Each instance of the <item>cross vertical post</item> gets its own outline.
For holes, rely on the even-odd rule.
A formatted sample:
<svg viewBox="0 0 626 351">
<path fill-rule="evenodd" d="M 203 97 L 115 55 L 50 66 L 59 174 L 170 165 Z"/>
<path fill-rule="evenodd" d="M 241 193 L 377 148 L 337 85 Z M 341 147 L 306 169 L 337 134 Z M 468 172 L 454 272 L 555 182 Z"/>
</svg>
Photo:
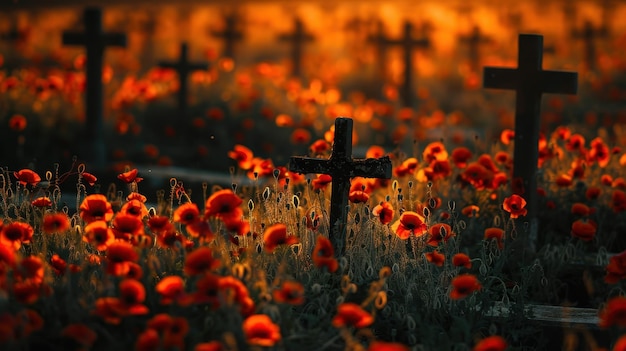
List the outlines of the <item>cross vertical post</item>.
<svg viewBox="0 0 626 351">
<path fill-rule="evenodd" d="M 83 15 L 84 32 L 80 33 L 74 32 L 64 32 L 62 40 L 64 45 L 78 45 L 86 47 L 86 105 L 85 118 L 86 122 L 84 135 L 87 145 L 87 158 L 98 168 L 104 168 L 106 160 L 106 152 L 103 137 L 103 95 L 102 72 L 104 50 L 106 46 L 126 47 L 126 35 L 119 33 L 104 33 L 102 29 L 102 14 L 100 8 L 86 8 Z"/>
<path fill-rule="evenodd" d="M 528 216 L 531 225 L 530 245 L 534 245 L 537 233 L 537 187 L 538 149 L 540 126 L 540 114 L 542 93 L 554 93 L 577 94 L 577 73 L 543 70 L 542 66 L 543 46 L 543 35 L 520 34 L 518 41 L 518 68 L 504 68 L 484 67 L 483 83 L 485 88 L 516 90 L 514 156 L 513 183 L 522 182 L 522 187 L 513 186 L 514 191 L 527 200 Z"/>
<path fill-rule="evenodd" d="M 604 38 L 608 36 L 608 29 L 604 26 L 600 28 L 594 28 L 593 24 L 589 21 L 585 21 L 584 25 L 582 30 L 574 30 L 572 33 L 573 37 L 577 39 L 583 40 L 584 44 L 584 60 L 587 67 L 586 68 L 593 71 L 596 67 L 596 55 L 595 38 Z"/>
<path fill-rule="evenodd" d="M 179 87 L 177 99 L 179 112 L 183 117 L 187 117 L 188 109 L 188 76 L 192 71 L 199 70 L 204 70 L 208 67 L 208 62 L 189 62 L 188 57 L 188 48 L 187 43 L 181 43 L 179 57 L 178 61 L 174 62 L 160 62 L 158 67 L 174 69 L 178 75 Z"/>
<path fill-rule="evenodd" d="M 379 21 L 379 26 L 377 35 L 370 38 L 370 42 L 374 42 L 378 47 L 378 52 L 379 60 L 383 61 L 384 52 L 389 45 L 397 45 L 402 47 L 403 53 L 404 70 L 402 87 L 401 90 L 401 99 L 404 106 L 411 106 L 413 99 L 413 50 L 416 48 L 426 48 L 430 46 L 429 38 L 413 39 L 413 26 L 411 22 L 405 21 L 403 29 L 403 37 L 396 40 L 392 40 L 385 38 L 382 32 L 382 25 Z"/>
<path fill-rule="evenodd" d="M 345 253 L 346 246 L 347 218 L 349 207 L 349 201 L 350 179 L 356 177 L 379 178 L 390 179 L 392 170 L 391 162 L 388 156 L 377 159 L 352 159 L 352 139 L 353 119 L 340 117 L 335 120 L 335 133 L 332 153 L 328 160 L 304 157 L 291 157 L 289 164 L 289 171 L 303 173 L 329 174 L 332 179 L 332 186 L 330 216 L 330 227 L 329 238 L 334 246 L 336 257 L 342 257 Z"/>
<path fill-rule="evenodd" d="M 230 14 L 224 18 L 225 23 L 224 27 L 222 31 L 213 31 L 212 34 L 215 37 L 222 38 L 224 41 L 222 56 L 233 59 L 234 57 L 234 46 L 236 42 L 242 40 L 243 36 L 242 32 L 237 30 L 237 19 L 234 14 Z"/>
<path fill-rule="evenodd" d="M 462 43 L 468 44 L 468 53 L 470 64 L 472 71 L 478 71 L 480 63 L 480 45 L 486 43 L 490 42 L 490 38 L 482 35 L 481 31 L 479 26 L 475 25 L 472 30 L 470 35 L 460 37 Z"/>
<path fill-rule="evenodd" d="M 305 32 L 304 26 L 302 22 L 298 17 L 294 21 L 294 32 L 291 34 L 283 34 L 279 36 L 279 40 L 292 43 L 292 51 L 291 55 L 292 67 L 292 75 L 297 77 L 301 77 L 302 72 L 301 68 L 302 62 L 302 53 L 304 44 L 307 42 L 313 41 L 314 37 L 309 34 Z"/>
</svg>

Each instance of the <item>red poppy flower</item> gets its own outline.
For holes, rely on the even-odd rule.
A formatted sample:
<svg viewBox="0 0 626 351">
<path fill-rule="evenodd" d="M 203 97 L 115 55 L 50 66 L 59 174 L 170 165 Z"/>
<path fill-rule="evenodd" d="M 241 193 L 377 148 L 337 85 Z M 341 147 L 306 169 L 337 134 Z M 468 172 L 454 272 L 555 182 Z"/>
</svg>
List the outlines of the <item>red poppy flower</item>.
<svg viewBox="0 0 626 351">
<path fill-rule="evenodd" d="M 161 343 L 160 336 L 158 332 L 152 329 L 147 329 L 137 336 L 137 339 L 135 343 L 135 351 L 152 351 L 160 349 Z"/>
<path fill-rule="evenodd" d="M 6 266 L 11 267 L 15 266 L 16 259 L 15 252 L 13 248 L 9 246 L 0 244 L 0 273 L 4 270 Z"/>
<path fill-rule="evenodd" d="M 200 213 L 198 208 L 195 203 L 185 203 L 177 208 L 174 212 L 173 217 L 173 221 L 176 223 L 181 223 L 187 225 L 192 224 L 200 220 Z"/>
<path fill-rule="evenodd" d="M 10 127 L 13 131 L 20 132 L 27 128 L 27 118 L 20 114 L 14 114 L 9 120 L 9 129 Z"/>
<path fill-rule="evenodd" d="M 138 315 L 147 314 L 149 311 L 147 307 L 143 305 L 146 295 L 145 289 L 142 283 L 134 279 L 125 279 L 119 283 L 119 298 L 126 315 Z"/>
<path fill-rule="evenodd" d="M 97 177 L 92 174 L 87 172 L 83 172 L 81 175 L 84 180 L 91 186 L 95 185 L 96 181 L 97 181 Z"/>
<path fill-rule="evenodd" d="M 291 137 L 290 139 L 292 144 L 298 145 L 302 145 L 307 144 L 310 142 L 311 138 L 311 134 L 307 129 L 301 128 L 297 128 L 292 132 Z"/>
<path fill-rule="evenodd" d="M 600 167 L 603 168 L 607 166 L 610 160 L 611 153 L 607 145 L 603 141 L 599 136 L 590 142 L 590 148 L 587 155 L 587 160 L 590 162 L 597 162 Z"/>
<path fill-rule="evenodd" d="M 515 131 L 510 129 L 506 129 L 502 131 L 500 136 L 500 140 L 504 145 L 508 145 L 514 140 L 515 132 Z"/>
<path fill-rule="evenodd" d="M 326 267 L 330 273 L 334 273 L 338 268 L 338 264 L 337 260 L 334 255 L 334 249 L 331 242 L 328 238 L 322 236 L 318 236 L 312 255 L 313 261 L 316 267 L 321 268 Z"/>
<path fill-rule="evenodd" d="M 626 194 L 624 191 L 620 190 L 614 190 L 614 191 L 611 198 L 610 206 L 614 212 L 619 213 L 625 211 L 626 211 Z"/>
<path fill-rule="evenodd" d="M 396 234 L 399 238 L 404 240 L 409 238 L 413 234 L 417 236 L 421 236 L 427 233 L 428 226 L 424 222 L 424 217 L 416 212 L 410 211 L 405 211 L 400 217 L 392 226 L 391 228 Z"/>
<path fill-rule="evenodd" d="M 230 304 L 234 303 L 240 305 L 240 310 L 243 315 L 248 315 L 254 311 L 254 301 L 250 298 L 249 293 L 245 285 L 238 279 L 232 276 L 226 276 L 224 277 L 220 277 L 218 281 L 217 290 L 219 294 L 220 301 Z"/>
<path fill-rule="evenodd" d="M 188 234 L 192 237 L 199 238 L 205 243 L 209 243 L 215 239 L 215 235 L 212 230 L 208 222 L 203 220 L 199 220 L 186 226 L 186 230 Z M 239 233 L 240 230 L 246 230 L 245 225 L 248 223 L 242 220 L 233 221 L 226 223 L 227 230 L 236 231 L 240 235 L 244 235 Z"/>
<path fill-rule="evenodd" d="M 314 178 L 311 183 L 313 187 L 313 189 L 318 190 L 322 190 L 326 188 L 328 184 L 332 183 L 332 178 L 330 175 L 324 174 L 318 174 L 315 180 Z"/>
<path fill-rule="evenodd" d="M 468 217 L 478 217 L 479 215 L 480 207 L 479 207 L 475 205 L 469 205 L 465 207 L 461 210 L 461 212 L 462 214 Z"/>
<path fill-rule="evenodd" d="M 173 225 L 170 221 L 168 216 L 153 216 L 148 219 L 147 223 L 148 227 L 152 233 L 157 234 L 165 232 L 173 229 Z"/>
<path fill-rule="evenodd" d="M 626 297 L 621 296 L 617 296 L 608 300 L 604 307 L 599 311 L 599 326 L 602 328 L 608 328 L 613 326 L 617 326 L 621 328 L 626 328 Z"/>
<path fill-rule="evenodd" d="M 385 155 L 385 151 L 383 147 L 376 145 L 371 145 L 366 152 L 365 157 L 368 158 L 380 158 L 384 156 Z"/>
<path fill-rule="evenodd" d="M 448 153 L 443 143 L 439 141 L 435 141 L 428 144 L 423 152 L 423 158 L 425 162 L 430 163 L 433 161 L 443 161 L 448 159 Z"/>
<path fill-rule="evenodd" d="M 450 293 L 450 298 L 455 300 L 462 299 L 466 297 L 472 293 L 481 289 L 482 287 L 480 283 L 477 279 L 473 274 L 461 274 L 451 280 L 452 289 Z"/>
<path fill-rule="evenodd" d="M 330 144 L 326 141 L 322 139 L 319 139 L 312 143 L 309 149 L 313 155 L 322 155 L 326 153 L 326 152 L 330 150 Z"/>
<path fill-rule="evenodd" d="M 356 204 L 357 203 L 366 203 L 369 199 L 369 194 L 363 191 L 357 190 L 359 191 L 351 191 L 349 194 L 349 201 Z"/>
<path fill-rule="evenodd" d="M 510 213 L 510 218 L 517 218 L 521 216 L 525 216 L 528 212 L 526 208 L 524 208 L 526 205 L 526 200 L 517 194 L 514 194 L 504 199 L 503 206 L 504 210 Z"/>
<path fill-rule="evenodd" d="M 223 219 L 242 217 L 243 211 L 240 207 L 243 199 L 240 198 L 229 189 L 224 189 L 214 193 L 207 199 L 205 207 L 206 209 L 204 214 L 205 218 L 216 217 Z"/>
<path fill-rule="evenodd" d="M 116 238 L 129 241 L 133 236 L 138 236 L 144 234 L 144 227 L 143 223 L 139 217 L 133 215 L 118 213 L 115 217 L 113 221 L 113 232 Z"/>
<path fill-rule="evenodd" d="M 495 238 L 499 248 L 501 249 L 503 248 L 504 230 L 500 228 L 493 227 L 485 229 L 484 234 L 484 240 L 490 241 Z"/>
<path fill-rule="evenodd" d="M 138 257 L 137 253 L 131 244 L 123 241 L 116 241 L 108 245 L 106 253 L 107 263 L 106 273 L 117 276 L 122 276 L 128 274 L 129 270 L 130 270 L 129 263 L 137 261 Z"/>
<path fill-rule="evenodd" d="M 578 216 L 586 216 L 590 214 L 591 213 L 591 209 L 586 205 L 582 203 L 574 203 L 571 208 L 571 213 Z"/>
<path fill-rule="evenodd" d="M 381 202 L 381 203 L 373 208 L 372 212 L 373 216 L 378 217 L 379 219 L 382 224 L 388 224 L 392 221 L 394 214 L 394 210 L 392 205 L 388 202 Z"/>
<path fill-rule="evenodd" d="M 612 351 L 626 351 L 626 335 L 623 335 L 619 337 L 613 347 Z"/>
<path fill-rule="evenodd" d="M 188 254 L 185 260 L 184 271 L 187 275 L 195 275 L 202 274 L 220 267 L 221 261 L 213 257 L 213 253 L 211 249 L 207 247 L 200 247 Z"/>
<path fill-rule="evenodd" d="M 31 202 L 31 205 L 35 207 L 48 207 L 52 205 L 52 201 L 47 197 L 39 197 L 37 198 Z"/>
<path fill-rule="evenodd" d="M 93 194 L 87 196 L 80 205 L 79 210 L 80 216 L 86 223 L 90 223 L 94 221 L 99 220 L 110 221 L 113 217 L 114 212 L 111 205 L 105 196 L 100 194 Z"/>
<path fill-rule="evenodd" d="M 427 243 L 428 245 L 437 247 L 442 241 L 446 242 L 452 237 L 456 235 L 452 232 L 451 226 L 445 223 L 437 223 L 432 226 L 428 229 L 429 237 Z"/>
<path fill-rule="evenodd" d="M 132 182 L 138 183 L 143 180 L 143 178 L 137 177 L 138 171 L 137 169 L 133 169 L 131 170 L 120 174 L 116 177 L 126 183 L 134 183 Z"/>
<path fill-rule="evenodd" d="M 436 251 L 425 253 L 424 255 L 429 262 L 439 267 L 442 267 L 445 262 L 445 255 L 435 250 Z"/>
<path fill-rule="evenodd" d="M 590 221 L 585 221 L 580 219 L 573 222 L 571 228 L 571 235 L 585 241 L 590 241 L 595 237 L 596 231 L 596 226 Z"/>
<path fill-rule="evenodd" d="M 606 275 L 604 281 L 610 284 L 614 284 L 625 278 L 626 278 L 626 251 L 624 251 L 609 258 L 609 262 L 605 269 L 606 269 Z"/>
<path fill-rule="evenodd" d="M 585 139 L 582 135 L 578 134 L 574 134 L 570 136 L 565 145 L 566 150 L 571 151 L 580 151 L 584 150 L 585 144 Z"/>
<path fill-rule="evenodd" d="M 44 320 L 39 313 L 32 309 L 27 308 L 20 311 L 16 313 L 16 318 L 19 322 L 16 326 L 21 329 L 21 337 L 25 338 L 29 336 L 34 332 L 41 330 L 44 326 Z"/>
<path fill-rule="evenodd" d="M 368 348 L 367 351 L 409 351 L 410 349 L 409 347 L 403 344 L 394 342 L 374 341 L 373 341 Z"/>
<path fill-rule="evenodd" d="M 63 328 L 61 332 L 61 336 L 72 340 L 85 349 L 89 349 L 94 344 L 97 339 L 98 335 L 89 327 L 81 323 L 75 323 L 73 324 L 69 324 Z"/>
<path fill-rule="evenodd" d="M 41 180 L 40 176 L 36 173 L 33 171 L 29 169 L 22 169 L 22 170 L 15 172 L 14 171 L 14 176 L 17 178 L 21 185 L 29 185 L 34 186 L 38 184 Z"/>
<path fill-rule="evenodd" d="M 467 269 L 470 269 L 472 265 L 470 258 L 466 254 L 462 253 L 458 253 L 453 256 L 452 260 L 452 264 L 456 267 L 463 267 Z"/>
<path fill-rule="evenodd" d="M 0 244 L 9 246 L 16 250 L 20 248 L 22 243 L 29 243 L 34 233 L 32 226 L 30 224 L 22 222 L 13 222 L 8 224 L 4 224 L 0 233 Z"/>
<path fill-rule="evenodd" d="M 281 223 L 277 223 L 269 227 L 265 230 L 263 235 L 264 247 L 266 251 L 270 253 L 274 251 L 279 245 L 292 245 L 298 243 L 299 241 L 297 237 L 290 235 L 288 235 L 286 225 Z"/>
<path fill-rule="evenodd" d="M 471 151 L 468 148 L 464 147 L 456 147 L 452 152 L 451 157 L 453 162 L 457 168 L 464 168 L 468 165 L 468 160 L 471 159 L 472 155 Z"/>
<path fill-rule="evenodd" d="M 40 284 L 43 282 L 44 274 L 44 263 L 40 257 L 34 256 L 28 256 L 23 258 L 19 263 L 14 273 L 20 280 L 25 280 L 36 284 Z"/>
<path fill-rule="evenodd" d="M 70 229 L 70 221 L 66 213 L 62 213 L 45 214 L 43 220 L 43 232 L 47 234 L 57 233 L 61 233 L 66 231 Z"/>
<path fill-rule="evenodd" d="M 244 320 L 242 327 L 247 342 L 251 345 L 265 347 L 271 347 L 281 340 L 280 328 L 266 315 L 260 314 L 256 314 L 250 316 Z"/>
<path fill-rule="evenodd" d="M 337 313 L 332 321 L 332 325 L 337 328 L 346 327 L 364 328 L 370 325 L 375 321 L 371 314 L 361 308 L 358 304 L 347 302 L 340 304 L 337 309 Z"/>
<path fill-rule="evenodd" d="M 560 187 L 568 187 L 572 185 L 573 183 L 572 178 L 570 175 L 566 174 L 561 174 L 556 178 L 555 183 Z"/>
<path fill-rule="evenodd" d="M 221 342 L 217 341 L 213 341 L 209 342 L 204 342 L 196 344 L 193 350 L 194 351 L 220 351 L 224 350 L 224 347 Z"/>
<path fill-rule="evenodd" d="M 59 255 L 55 254 L 50 258 L 50 266 L 56 275 L 60 276 L 64 275 L 67 269 L 67 265 L 66 261 L 62 259 Z"/>
<path fill-rule="evenodd" d="M 112 244 L 115 240 L 115 236 L 113 232 L 105 221 L 100 220 L 92 222 L 86 225 L 84 229 L 83 241 L 88 242 L 97 249 L 95 250 L 103 251 L 107 249 L 108 245 Z"/>
<path fill-rule="evenodd" d="M 506 340 L 500 336 L 495 335 L 491 336 L 485 338 L 480 341 L 474 346 L 473 351 L 502 351 L 506 350 L 508 346 Z"/>
<path fill-rule="evenodd" d="M 186 336 L 189 331 L 189 323 L 185 317 L 172 317 L 171 320 L 171 325 L 163 332 L 162 337 L 162 343 L 163 349 L 168 350 L 185 350 L 185 345 L 184 341 Z"/>
<path fill-rule="evenodd" d="M 176 248 L 177 244 L 183 243 L 184 239 L 183 236 L 172 227 L 170 230 L 163 232 L 159 232 L 156 236 L 156 242 L 160 247 L 174 249 Z"/>
<path fill-rule="evenodd" d="M 228 157 L 238 162 L 238 167 L 243 170 L 249 170 L 252 166 L 253 152 L 248 148 L 242 145 L 236 144 L 232 150 L 228 152 Z"/>
<path fill-rule="evenodd" d="M 156 285 L 155 290 L 161 297 L 160 303 L 164 305 L 170 304 L 175 301 L 177 301 L 185 297 L 184 280 L 179 276 L 175 275 L 166 277 L 159 281 Z"/>
<path fill-rule="evenodd" d="M 275 302 L 294 305 L 299 305 L 304 303 L 304 288 L 302 284 L 296 281 L 285 281 L 279 289 L 273 291 L 273 297 Z"/>
<path fill-rule="evenodd" d="M 414 174 L 419 164 L 418 160 L 415 158 L 409 158 L 404 161 L 398 166 L 394 168 L 394 173 L 397 177 L 401 177 Z"/>
<path fill-rule="evenodd" d="M 478 190 L 482 190 L 492 185 L 494 176 L 493 172 L 489 170 L 482 165 L 477 162 L 473 162 L 468 165 L 460 176 L 461 181 L 467 184 L 471 185 Z"/>
<path fill-rule="evenodd" d="M 123 214 L 132 215 L 142 219 L 148 215 L 148 210 L 143 202 L 137 199 L 131 199 L 126 202 L 122 207 L 118 213 Z"/>
</svg>

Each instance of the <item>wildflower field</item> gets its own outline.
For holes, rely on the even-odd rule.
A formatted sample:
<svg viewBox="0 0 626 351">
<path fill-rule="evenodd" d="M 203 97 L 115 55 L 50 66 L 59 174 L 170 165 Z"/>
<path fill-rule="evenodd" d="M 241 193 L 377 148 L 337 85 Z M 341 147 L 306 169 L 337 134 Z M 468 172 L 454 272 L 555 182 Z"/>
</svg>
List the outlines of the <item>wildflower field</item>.
<svg viewBox="0 0 626 351">
<path fill-rule="evenodd" d="M 339 85 L 357 77 L 321 64 L 324 74 L 306 83 L 290 77 L 282 64 L 263 63 L 248 67 L 236 67 L 231 59 L 218 59 L 210 70 L 193 73 L 190 120 L 177 119 L 171 96 L 178 88 L 172 70 L 153 68 L 141 75 L 115 75 L 120 68 L 105 67 L 107 110 L 104 133 L 111 167 L 92 170 L 73 149 L 80 139 L 84 57 L 78 55 L 66 68 L 41 71 L 34 69 L 0 70 L 0 139 L 3 155 L 0 176 L 0 344 L 1 350 L 485 350 L 586 349 L 626 350 L 626 294 L 623 280 L 626 276 L 626 129 L 621 103 L 622 62 L 617 57 L 601 75 L 586 74 L 580 98 L 550 97 L 545 103 L 539 147 L 538 238 L 532 238 L 525 201 L 512 190 L 513 132 L 510 94 L 482 94 L 475 73 L 444 80 L 437 76 L 420 83 L 415 108 L 399 106 L 397 86 L 383 85 L 377 98 Z M 367 158 L 390 157 L 394 166 L 392 179 L 352 178 L 345 255 L 337 255 L 328 235 L 331 176 L 294 174 L 287 169 L 288 156 L 330 157 L 334 135 L 332 121 L 341 115 L 355 119 L 355 152 Z M 598 309 L 598 328 L 573 332 L 565 327 L 550 328 L 528 319 L 527 307 L 538 305 L 572 306 Z M 230 172 L 231 185 L 189 182 L 183 178 L 155 184 L 138 166 L 181 166 Z M 505 317 L 495 312 L 503 305 L 510 313 Z M 453 86 L 458 94 L 440 92 Z"/>
</svg>

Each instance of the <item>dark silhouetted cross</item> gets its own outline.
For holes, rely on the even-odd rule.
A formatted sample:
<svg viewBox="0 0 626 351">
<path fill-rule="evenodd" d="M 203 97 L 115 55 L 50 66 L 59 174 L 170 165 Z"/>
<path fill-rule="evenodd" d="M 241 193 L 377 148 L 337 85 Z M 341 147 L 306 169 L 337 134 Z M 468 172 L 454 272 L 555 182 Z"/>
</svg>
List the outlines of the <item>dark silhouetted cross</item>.
<svg viewBox="0 0 626 351">
<path fill-rule="evenodd" d="M 102 76 L 104 49 L 108 46 L 126 47 L 126 35 L 119 33 L 104 33 L 102 29 L 102 14 L 100 8 L 86 8 L 83 15 L 84 32 L 80 33 L 74 32 L 64 32 L 62 40 L 64 45 L 78 45 L 86 47 L 86 107 L 85 118 L 86 122 L 84 135 L 87 145 L 86 157 L 95 167 L 104 168 L 106 161 L 106 152 L 103 137 L 103 91 Z"/>
<path fill-rule="evenodd" d="M 188 48 L 187 43 L 182 43 L 180 47 L 179 60 L 174 62 L 160 62 L 159 66 L 163 68 L 170 68 L 176 70 L 178 75 L 179 87 L 177 101 L 178 99 L 178 106 L 180 114 L 184 117 L 187 117 L 188 107 L 188 75 L 192 72 L 198 70 L 206 70 L 208 66 L 208 62 L 189 62 L 188 57 Z"/>
<path fill-rule="evenodd" d="M 237 41 L 241 41 L 243 38 L 243 33 L 237 30 L 237 18 L 234 14 L 230 14 L 224 17 L 224 23 L 225 21 L 224 27 L 222 31 L 212 31 L 212 36 L 220 38 L 224 40 L 222 57 L 234 58 L 234 47 Z"/>
<path fill-rule="evenodd" d="M 471 69 L 474 71 L 478 71 L 480 63 L 480 45 L 491 42 L 490 38 L 482 35 L 481 32 L 480 27 L 476 25 L 473 28 L 470 35 L 460 36 L 461 43 L 467 44 L 468 48 L 468 53 L 470 64 Z"/>
<path fill-rule="evenodd" d="M 385 37 L 383 32 L 382 23 L 379 22 L 378 33 L 374 36 L 370 37 L 369 40 L 377 45 L 378 57 L 379 62 L 384 62 L 385 52 L 388 46 L 395 45 L 401 46 L 403 51 L 404 73 L 403 82 L 401 90 L 401 98 L 404 106 L 411 106 L 413 99 L 413 50 L 419 48 L 428 48 L 430 45 L 429 38 L 413 39 L 413 24 L 407 21 L 404 24 L 403 37 L 396 40 L 392 40 Z"/>
<path fill-rule="evenodd" d="M 316 158 L 298 157 L 291 157 L 288 170 L 299 173 L 329 174 L 332 178 L 332 186 L 330 216 L 330 230 L 329 237 L 339 258 L 345 254 L 347 219 L 349 204 L 350 179 L 354 177 L 381 178 L 391 179 L 392 165 L 388 156 L 377 159 L 352 159 L 352 139 L 353 119 L 340 117 L 335 120 L 334 140 L 332 154 L 328 160 Z"/>
<path fill-rule="evenodd" d="M 516 90 L 514 164 L 513 175 L 514 191 L 526 199 L 528 211 L 527 218 L 531 221 L 531 240 L 535 240 L 532 235 L 536 235 L 537 195 L 538 148 L 540 128 L 540 114 L 542 93 L 554 93 L 577 94 L 577 72 L 546 71 L 542 69 L 543 43 L 543 35 L 520 34 L 518 41 L 518 68 L 504 68 L 484 67 L 483 83 L 485 88 Z"/>
<path fill-rule="evenodd" d="M 307 33 L 305 31 L 304 25 L 300 19 L 296 18 L 294 21 L 294 32 L 290 34 L 283 34 L 279 36 L 279 40 L 292 43 L 292 51 L 291 55 L 292 67 L 292 75 L 297 77 L 301 77 L 302 71 L 301 71 L 303 47 L 306 42 L 310 42 L 314 40 L 314 37 Z"/>
<path fill-rule="evenodd" d="M 604 25 L 596 29 L 590 21 L 585 21 L 584 25 L 582 30 L 573 30 L 572 35 L 575 39 L 583 40 L 584 44 L 584 61 L 587 69 L 591 70 L 595 70 L 596 66 L 596 38 L 604 38 L 608 37 L 608 29 Z"/>
</svg>

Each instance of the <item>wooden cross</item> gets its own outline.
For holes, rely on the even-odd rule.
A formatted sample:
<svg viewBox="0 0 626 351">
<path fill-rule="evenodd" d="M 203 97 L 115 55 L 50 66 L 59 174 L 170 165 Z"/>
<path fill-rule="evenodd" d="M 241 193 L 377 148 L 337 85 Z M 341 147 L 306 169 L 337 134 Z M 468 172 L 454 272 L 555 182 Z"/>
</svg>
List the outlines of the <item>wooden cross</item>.
<svg viewBox="0 0 626 351">
<path fill-rule="evenodd" d="M 195 70 L 206 70 L 208 66 L 208 62 L 203 61 L 201 62 L 188 62 L 188 48 L 187 43 L 181 43 L 179 57 L 178 61 L 172 62 L 160 62 L 158 67 L 174 69 L 178 75 L 179 84 L 178 97 L 177 96 L 179 112 L 183 117 L 187 117 L 188 101 L 188 75 Z"/>
<path fill-rule="evenodd" d="M 106 46 L 113 46 L 126 47 L 126 35 L 119 33 L 104 33 L 102 29 L 102 14 L 100 8 L 86 8 L 83 15 L 84 33 L 72 32 L 64 32 L 62 40 L 64 45 L 78 45 L 86 47 L 86 110 L 85 114 L 86 122 L 84 137 L 88 144 L 86 153 L 88 161 L 93 162 L 94 167 L 104 168 L 106 160 L 106 152 L 103 137 L 103 96 L 102 71 L 104 50 Z"/>
<path fill-rule="evenodd" d="M 606 38 L 608 35 L 608 29 L 603 26 L 599 28 L 594 28 L 593 24 L 589 21 L 585 21 L 584 25 L 582 30 L 572 30 L 572 36 L 577 39 L 580 39 L 584 41 L 584 59 L 587 69 L 591 70 L 595 70 L 596 66 L 596 59 L 595 38 Z"/>
<path fill-rule="evenodd" d="M 413 75 L 413 50 L 417 48 L 428 48 L 430 45 L 429 38 L 413 39 L 413 24 L 407 21 L 404 24 L 403 38 L 396 40 L 387 39 L 382 32 L 382 25 L 379 25 L 379 30 L 376 36 L 370 38 L 370 40 L 376 43 L 378 46 L 379 61 L 384 61 L 384 50 L 391 45 L 399 45 L 402 47 L 404 56 L 403 58 L 404 64 L 404 76 L 401 94 L 402 102 L 404 106 L 411 106 L 413 99 L 413 89 L 412 85 Z"/>
<path fill-rule="evenodd" d="M 349 207 L 349 201 L 350 179 L 354 177 L 362 177 L 391 179 L 392 165 L 388 156 L 377 159 L 352 159 L 352 139 L 353 119 L 340 117 L 335 120 L 334 142 L 331 156 L 328 160 L 316 158 L 298 157 L 291 157 L 288 167 L 290 171 L 300 173 L 329 174 L 332 178 L 332 186 L 330 216 L 330 230 L 329 237 L 339 258 L 345 254 L 346 239 L 347 217 Z"/>
<path fill-rule="evenodd" d="M 577 94 L 577 73 L 573 72 L 547 71 L 542 69 L 543 43 L 543 35 L 520 34 L 518 40 L 518 67 L 514 69 L 510 68 L 504 68 L 484 67 L 483 83 L 485 88 L 516 90 L 515 130 L 513 183 L 522 182 L 523 186 L 519 193 L 527 202 L 528 213 L 527 217 L 531 224 L 531 241 L 536 239 L 537 190 L 538 145 L 539 141 L 541 98 L 543 93 L 554 93 Z"/>
<path fill-rule="evenodd" d="M 468 45 L 468 54 L 470 62 L 470 66 L 473 71 L 477 71 L 479 67 L 480 63 L 480 44 L 488 43 L 492 40 L 490 38 L 482 35 L 481 31 L 479 26 L 475 25 L 472 30 L 470 35 L 464 36 L 460 36 L 461 42 Z"/>
<path fill-rule="evenodd" d="M 232 14 L 225 17 L 225 24 L 224 28 L 221 32 L 213 31 L 212 34 L 215 37 L 221 38 L 224 40 L 224 44 L 222 56 L 229 58 L 234 58 L 234 46 L 237 41 L 241 41 L 243 38 L 243 33 L 237 30 L 237 19 L 235 15 Z"/>
<path fill-rule="evenodd" d="M 301 77 L 301 64 L 303 47 L 306 42 L 314 41 L 314 37 L 306 33 L 302 22 L 298 17 L 294 21 L 294 32 L 291 34 L 283 34 L 279 36 L 279 40 L 292 43 L 292 52 L 291 56 L 292 66 L 292 75 L 297 77 Z"/>
</svg>

